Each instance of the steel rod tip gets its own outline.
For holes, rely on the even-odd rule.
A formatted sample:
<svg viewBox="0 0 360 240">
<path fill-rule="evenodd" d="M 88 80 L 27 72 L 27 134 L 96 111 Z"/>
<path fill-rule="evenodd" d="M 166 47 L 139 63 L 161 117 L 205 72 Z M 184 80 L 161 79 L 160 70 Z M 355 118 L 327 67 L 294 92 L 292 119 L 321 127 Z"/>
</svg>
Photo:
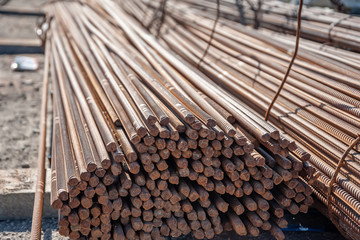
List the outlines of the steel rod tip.
<svg viewBox="0 0 360 240">
<path fill-rule="evenodd" d="M 215 120 L 211 118 L 212 119 L 208 119 L 207 122 L 206 126 L 207 125 L 209 127 L 215 127 L 216 125 L 217 124 Z"/>
<path fill-rule="evenodd" d="M 106 169 L 110 168 L 111 164 L 111 160 L 109 159 L 103 159 L 101 162 L 102 167 L 105 169 Z"/>
<path fill-rule="evenodd" d="M 106 144 L 106 150 L 110 152 L 114 152 L 117 148 L 117 144 L 114 142 L 110 142 Z"/>
<path fill-rule="evenodd" d="M 160 125 L 164 126 L 168 125 L 170 121 L 169 117 L 162 117 L 159 122 L 160 124 Z"/>
<path fill-rule="evenodd" d="M 269 133 L 268 133 L 263 134 L 260 138 L 262 140 L 260 141 L 267 142 L 271 139 L 271 137 Z"/>
<path fill-rule="evenodd" d="M 92 162 L 90 162 L 87 166 L 87 171 L 92 172 L 94 172 L 95 171 L 97 167 L 96 163 Z"/>
<path fill-rule="evenodd" d="M 279 131 L 276 130 L 276 131 L 271 132 L 270 135 L 272 139 L 277 140 L 280 138 L 280 134 Z"/>
<path fill-rule="evenodd" d="M 196 119 L 194 115 L 192 114 L 187 114 L 185 117 L 185 122 L 189 124 L 192 124 L 195 120 Z"/>
<path fill-rule="evenodd" d="M 135 134 L 131 136 L 130 139 L 131 143 L 136 144 L 140 142 L 141 140 L 140 136 L 136 134 Z"/>
</svg>

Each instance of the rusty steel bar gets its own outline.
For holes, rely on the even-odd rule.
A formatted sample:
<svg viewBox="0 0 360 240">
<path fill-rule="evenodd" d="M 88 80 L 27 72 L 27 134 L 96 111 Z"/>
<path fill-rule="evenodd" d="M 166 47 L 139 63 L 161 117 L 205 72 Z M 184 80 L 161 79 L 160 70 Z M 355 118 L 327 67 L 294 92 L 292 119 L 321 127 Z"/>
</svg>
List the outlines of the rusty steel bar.
<svg viewBox="0 0 360 240">
<path fill-rule="evenodd" d="M 50 64 L 51 54 L 50 47 L 51 49 L 50 37 L 51 33 L 47 33 L 47 40 L 45 44 L 45 51 L 44 72 L 42 90 L 42 100 L 40 114 L 40 131 L 38 156 L 37 169 L 37 177 L 35 190 L 34 203 L 31 231 L 31 239 L 34 240 L 41 239 L 41 231 L 43 208 L 43 202 L 45 187 L 45 165 L 46 143 L 46 136 L 47 116 L 49 80 L 49 68 Z"/>
<path fill-rule="evenodd" d="M 265 114 L 265 118 L 264 116 L 265 121 L 267 121 L 270 113 L 271 109 L 272 108 L 282 89 L 291 70 L 292 65 L 293 65 L 296 58 L 299 46 L 300 37 L 301 27 L 301 15 L 303 3 L 303 0 L 300 0 L 299 5 L 297 20 L 296 40 L 295 47 L 292 58 L 290 62 L 287 70 L 278 89 Z"/>
<path fill-rule="evenodd" d="M 357 66 L 351 63 L 355 58 L 357 54 L 339 50 L 344 59 L 336 57 L 334 49 L 324 52 L 312 48 L 320 49 L 318 44 L 307 42 L 306 50 L 300 46 L 300 58 L 295 61 L 293 71 L 290 75 L 288 83 L 280 95 L 279 102 L 274 105 L 274 111 L 270 117 L 270 121 L 301 143 L 305 150 L 313 154 L 309 161 L 318 169 L 316 176 L 327 177 L 331 178 L 336 170 L 340 174 L 334 178 L 342 191 L 341 195 L 343 202 L 338 201 L 333 204 L 340 206 L 338 216 L 346 216 L 358 222 L 360 218 L 355 210 L 359 195 L 358 166 L 359 162 L 357 149 L 352 150 L 347 158 L 349 162 L 340 170 L 336 168 L 344 152 L 357 136 L 359 126 L 358 117 L 359 98 L 357 92 L 359 88 L 358 80 L 359 74 Z M 290 54 L 288 47 L 290 42 L 288 37 L 280 34 L 273 34 L 280 41 L 275 41 L 270 31 L 257 32 L 247 28 L 237 27 L 233 21 L 222 18 L 218 21 L 224 24 L 219 26 L 212 42 L 212 46 L 200 67 L 201 71 L 212 78 L 214 83 L 207 82 L 212 85 L 224 87 L 236 96 L 230 98 L 224 91 L 221 96 L 234 106 L 237 106 L 233 99 L 239 102 L 245 102 L 260 114 L 264 114 L 271 99 L 272 93 L 276 91 L 277 85 L 286 69 L 286 65 Z M 216 2 L 194 1 L 190 0 L 183 4 L 168 3 L 169 14 L 165 20 L 164 31 L 160 36 L 171 50 L 175 51 L 181 59 L 194 65 L 200 58 L 207 45 L 208 36 L 211 32 L 210 24 L 216 17 Z M 147 21 L 139 14 L 142 9 L 155 7 L 156 3 L 147 1 L 139 1 L 135 3 L 125 3 L 125 10 L 139 21 Z M 154 52 L 164 56 L 160 47 L 152 43 Z M 232 3 L 226 2 L 221 6 L 228 10 Z M 315 189 L 325 196 L 328 189 Z M 305 178 L 306 182 L 313 185 L 316 180 Z M 143 37 L 145 41 L 151 43 L 151 39 L 147 37 Z M 201 6 L 201 8 L 194 7 L 190 10 L 189 6 Z M 269 149 L 277 150 L 268 144 Z M 323 57 L 314 56 L 315 52 Z M 344 179 L 350 180 L 345 184 Z M 344 220 L 345 225 L 349 223 Z"/>
</svg>

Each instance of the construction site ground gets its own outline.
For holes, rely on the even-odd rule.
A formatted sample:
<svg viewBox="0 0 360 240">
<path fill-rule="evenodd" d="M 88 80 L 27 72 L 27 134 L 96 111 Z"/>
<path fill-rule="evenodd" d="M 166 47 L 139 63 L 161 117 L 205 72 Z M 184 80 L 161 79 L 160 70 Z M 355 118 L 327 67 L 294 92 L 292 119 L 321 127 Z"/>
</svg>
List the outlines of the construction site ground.
<svg viewBox="0 0 360 240">
<path fill-rule="evenodd" d="M 43 55 L 39 49 L 12 46 L 8 48 L 0 45 L 0 165 L 0 169 L 11 171 L 15 169 L 36 168 L 37 153 L 39 132 L 39 118 L 41 98 L 41 92 L 43 68 Z M 299 223 L 303 226 L 312 228 L 311 231 L 285 231 L 286 239 L 297 240 L 341 240 L 343 239 L 336 229 L 330 222 L 314 209 L 310 209 L 310 213 L 306 215 L 300 215 L 295 218 L 289 218 L 290 226 L 294 226 L 294 229 L 298 229 Z M 38 16 L 33 16 L 17 14 L 6 14 L 0 13 L 0 40 L 23 39 L 38 39 L 34 30 L 37 22 L 40 20 Z M 0 239 L 30 239 L 31 222 L 30 218 L 23 219 L 18 215 L 4 220 L 0 220 Z M 10 68 L 11 63 L 16 55 L 23 55 L 33 57 L 39 62 L 40 67 L 38 71 L 32 72 L 13 72 Z M 9 1 L 0 1 L 0 3 L 5 2 L 4 6 L 0 5 L 0 9 L 12 9 L 38 11 L 43 7 L 46 0 L 11 0 Z M 57 218 L 45 218 L 43 222 L 43 239 L 67 239 L 58 235 Z M 214 239 L 256 239 L 252 237 L 240 237 L 230 231 Z M 263 233 L 257 239 L 263 240 L 268 239 L 274 239 L 267 233 Z M 0 190 L 5 187 L 4 185 L 6 181 L 2 181 L 2 176 L 0 176 Z M 51 109 L 49 109 L 49 124 L 51 119 Z M 190 237 L 183 237 L 179 239 L 193 239 Z M 11 203 L 16 206 L 16 202 Z"/>
</svg>

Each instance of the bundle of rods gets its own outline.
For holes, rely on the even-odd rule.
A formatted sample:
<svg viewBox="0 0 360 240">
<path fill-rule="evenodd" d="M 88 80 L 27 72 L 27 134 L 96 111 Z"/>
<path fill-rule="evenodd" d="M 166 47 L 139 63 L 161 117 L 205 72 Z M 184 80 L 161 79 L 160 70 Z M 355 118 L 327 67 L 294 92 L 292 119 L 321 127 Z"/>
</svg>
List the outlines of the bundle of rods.
<svg viewBox="0 0 360 240">
<path fill-rule="evenodd" d="M 306 181 L 311 178 L 316 170 L 308 164 L 309 154 L 297 146 L 295 141 L 283 135 L 271 124 L 264 121 L 260 115 L 253 111 L 251 102 L 242 101 L 220 82 L 221 75 L 208 75 L 201 72 L 194 63 L 195 57 L 184 60 L 167 46 L 168 39 L 156 39 L 134 18 L 123 9 L 130 11 L 140 18 L 143 9 L 153 10 L 139 2 L 141 9 L 132 0 L 122 7 L 113 1 L 101 0 L 85 2 L 69 1 L 56 1 L 46 6 L 47 16 L 51 21 L 46 37 L 49 61 L 49 73 L 53 88 L 53 131 L 51 205 L 59 211 L 59 233 L 72 239 L 84 238 L 119 239 L 163 239 L 167 236 L 175 237 L 191 234 L 197 239 L 212 238 L 224 231 L 234 230 L 240 235 L 258 236 L 261 230 L 268 231 L 277 239 L 285 239 L 281 229 L 287 226 L 284 211 L 294 214 L 301 212 L 306 213 L 309 205 L 313 204 L 312 191 Z M 190 45 L 184 34 L 174 41 L 175 46 Z"/>
<path fill-rule="evenodd" d="M 341 13 L 328 9 L 313 7 L 304 7 L 302 17 L 301 36 L 306 39 L 331 45 L 358 52 L 360 51 L 360 18 L 352 15 Z M 274 0 L 270 1 L 263 1 L 259 10 L 258 5 L 258 0 L 242 0 L 241 3 L 242 12 L 239 12 L 238 7 L 239 6 L 236 0 L 225 0 L 221 2 L 221 15 L 225 18 L 237 21 L 241 21 L 246 24 L 256 25 L 257 27 L 269 29 L 278 32 L 283 32 L 295 35 L 297 24 L 297 5 Z M 206 7 L 214 16 L 217 10 L 217 5 L 215 0 L 210 1 L 204 0 L 196 1 L 186 0 L 197 8 L 202 8 Z"/>
<path fill-rule="evenodd" d="M 360 181 L 360 158 L 357 144 L 345 158 L 345 163 L 341 165 L 339 174 L 335 176 L 335 185 L 329 190 L 330 181 L 336 172 L 337 166 L 343 154 L 360 134 L 360 83 L 359 54 L 331 47 L 323 48 L 317 43 L 301 39 L 298 56 L 282 91 L 271 112 L 269 121 L 283 131 L 288 139 L 297 141 L 298 151 L 310 153 L 309 163 L 315 168 L 315 178 L 304 179 L 312 188 L 317 199 L 316 204 L 336 225 L 347 239 L 360 239 L 360 234 Z M 222 102 L 230 94 L 236 97 L 237 102 L 256 111 L 260 117 L 264 115 L 287 69 L 295 41 L 293 37 L 267 31 L 261 31 L 242 26 L 226 18 L 222 17 L 218 20 L 210 47 L 205 57 L 199 62 L 207 46 L 216 14 L 207 4 L 199 8 L 200 3 L 208 3 L 204 1 L 189 1 L 181 3 L 168 0 L 165 18 L 159 38 L 162 45 L 191 65 L 199 64 L 199 70 L 212 80 L 211 84 L 191 82 L 203 92 L 222 91 L 222 99 L 213 98 L 220 106 L 227 108 Z M 128 1 L 122 7 L 146 27 L 158 8 L 157 1 Z M 225 90 L 211 89 L 213 85 Z M 144 41 L 151 41 L 144 37 Z"/>
</svg>

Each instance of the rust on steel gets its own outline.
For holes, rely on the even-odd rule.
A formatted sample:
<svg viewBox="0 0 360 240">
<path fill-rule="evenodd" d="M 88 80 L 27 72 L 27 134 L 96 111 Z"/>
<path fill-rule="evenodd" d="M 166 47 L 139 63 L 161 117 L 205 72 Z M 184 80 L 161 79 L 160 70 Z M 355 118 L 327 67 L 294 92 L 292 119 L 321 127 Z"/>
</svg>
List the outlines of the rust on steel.
<svg viewBox="0 0 360 240">
<path fill-rule="evenodd" d="M 283 87 L 286 82 L 287 78 L 288 77 L 291 70 L 292 65 L 293 65 L 296 58 L 299 46 L 300 39 L 301 25 L 301 15 L 303 4 L 303 0 L 300 0 L 299 2 L 299 6 L 297 18 L 297 22 L 296 39 L 295 47 L 292 58 L 290 62 L 287 70 L 279 87 L 268 108 L 268 109 L 265 114 L 265 121 L 267 121 L 268 120 L 271 109 L 276 101 L 276 100 L 280 94 L 281 91 Z"/>
<path fill-rule="evenodd" d="M 43 208 L 43 202 L 45 187 L 45 165 L 46 143 L 47 109 L 48 96 L 49 76 L 49 70 L 51 54 L 50 47 L 50 40 L 45 42 L 45 51 L 44 72 L 42 90 L 42 100 L 40 114 L 40 131 L 38 155 L 37 168 L 37 176 L 35 192 L 33 214 L 32 218 L 31 235 L 31 240 L 41 239 L 41 231 Z M 49 40 L 51 33 L 47 32 L 47 38 Z"/>
</svg>

